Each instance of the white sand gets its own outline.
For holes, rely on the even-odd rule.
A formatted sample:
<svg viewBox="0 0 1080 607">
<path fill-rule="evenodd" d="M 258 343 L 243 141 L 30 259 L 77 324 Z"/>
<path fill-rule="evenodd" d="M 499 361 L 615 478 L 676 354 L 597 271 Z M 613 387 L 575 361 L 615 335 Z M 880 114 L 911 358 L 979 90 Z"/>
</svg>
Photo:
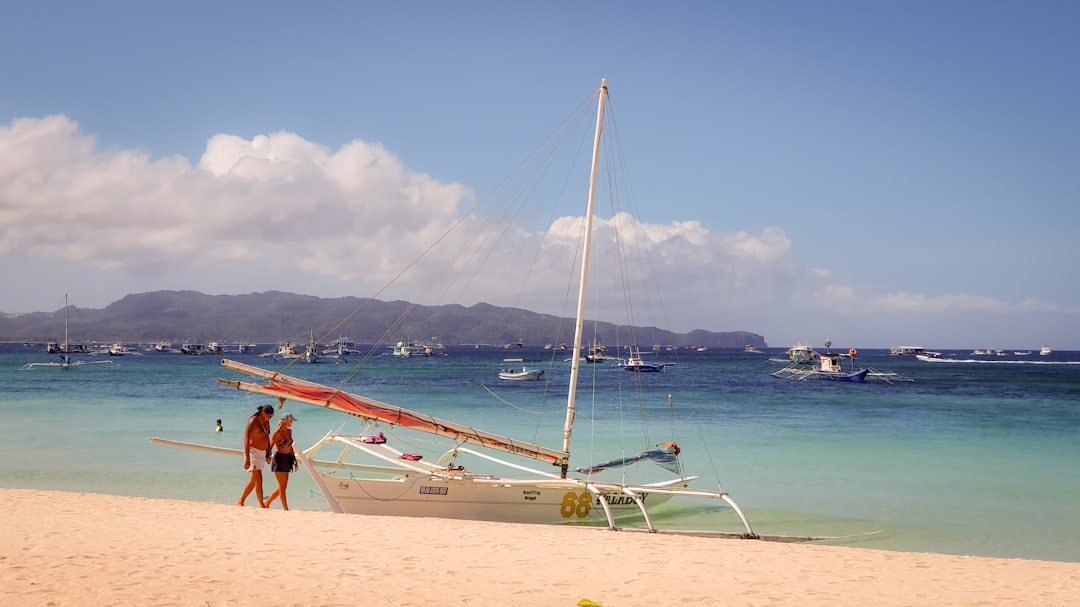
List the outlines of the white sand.
<svg viewBox="0 0 1080 607">
<path fill-rule="evenodd" d="M 0 605 L 125 605 L 242 605 L 281 606 L 357 605 L 572 606 L 586 598 L 605 607 L 692 605 L 743 606 L 1005 606 L 1010 605 L 1071 606 L 1080 604 L 1080 564 L 926 554 L 542 526 L 332 514 L 328 512 L 264 510 L 217 504 L 45 491 L 0 489 Z"/>
</svg>

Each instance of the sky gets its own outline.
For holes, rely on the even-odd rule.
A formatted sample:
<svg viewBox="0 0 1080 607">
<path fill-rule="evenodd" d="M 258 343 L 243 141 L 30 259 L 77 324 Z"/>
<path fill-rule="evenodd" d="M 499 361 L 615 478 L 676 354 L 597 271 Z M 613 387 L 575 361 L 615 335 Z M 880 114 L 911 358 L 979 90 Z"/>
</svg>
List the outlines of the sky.
<svg viewBox="0 0 1080 607">
<path fill-rule="evenodd" d="M 1080 286 L 1075 239 L 1080 231 L 1080 38 L 1080 3 L 1056 1 L 596 2 L 42 2 L 0 6 L 0 281 L 0 312 L 58 311 L 66 295 L 80 308 L 102 308 L 130 293 L 188 289 L 218 296 L 278 290 L 323 297 L 369 296 L 492 188 L 578 102 L 607 80 L 639 205 L 632 219 L 653 237 L 672 288 L 671 330 L 754 331 L 776 348 L 802 343 L 862 348 L 916 345 L 932 348 L 1080 349 Z M 517 282 L 488 280 L 459 303 L 519 304 Z M 533 221 L 526 238 L 554 236 L 566 225 Z"/>
</svg>

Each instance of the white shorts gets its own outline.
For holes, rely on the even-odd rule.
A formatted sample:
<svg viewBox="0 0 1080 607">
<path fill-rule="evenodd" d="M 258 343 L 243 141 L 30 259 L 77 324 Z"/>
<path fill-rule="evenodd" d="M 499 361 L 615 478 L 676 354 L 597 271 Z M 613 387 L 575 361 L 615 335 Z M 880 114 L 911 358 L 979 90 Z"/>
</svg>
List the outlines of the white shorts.
<svg viewBox="0 0 1080 607">
<path fill-rule="evenodd" d="M 249 455 L 250 465 L 244 468 L 248 471 L 262 471 L 267 464 L 266 453 L 264 449 L 249 447 Z"/>
</svg>

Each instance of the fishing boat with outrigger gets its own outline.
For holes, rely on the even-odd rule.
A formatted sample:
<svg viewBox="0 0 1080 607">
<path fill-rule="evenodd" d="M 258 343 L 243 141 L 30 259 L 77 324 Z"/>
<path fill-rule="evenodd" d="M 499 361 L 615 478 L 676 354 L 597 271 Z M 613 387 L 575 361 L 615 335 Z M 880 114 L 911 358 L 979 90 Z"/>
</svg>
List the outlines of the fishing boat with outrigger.
<svg viewBox="0 0 1080 607">
<path fill-rule="evenodd" d="M 399 358 L 407 358 L 411 357 L 415 346 L 411 340 L 403 340 L 396 343 L 392 352 L 392 356 Z"/>
<path fill-rule="evenodd" d="M 629 355 L 626 361 L 618 366 L 624 369 L 633 372 L 643 373 L 652 372 L 663 372 L 666 366 L 666 363 L 656 362 L 647 362 L 642 359 L 638 346 L 631 346 Z"/>
<path fill-rule="evenodd" d="M 863 383 L 870 372 L 868 368 L 856 369 L 854 365 L 857 350 L 851 347 L 846 354 L 833 353 L 829 350 L 832 344 L 831 340 L 825 341 L 826 353 L 814 353 L 814 363 L 811 367 L 806 364 L 808 360 L 802 357 L 792 357 L 792 363 L 785 368 L 775 371 L 769 375 L 777 378 L 801 381 L 813 379 L 858 383 Z M 849 370 L 844 369 L 841 360 L 846 357 L 850 360 Z M 806 347 L 807 351 L 814 352 L 810 348 Z"/>
<path fill-rule="evenodd" d="M 72 359 L 72 353 L 88 353 L 88 349 L 82 344 L 72 344 L 69 338 L 69 312 L 68 295 L 65 293 L 64 308 L 64 341 L 54 347 L 51 341 L 47 346 L 47 353 L 59 355 L 59 361 L 37 362 L 31 362 L 23 365 L 19 370 L 30 370 L 36 368 L 56 368 L 67 370 L 89 364 L 112 364 L 111 360 L 86 361 Z"/>
<path fill-rule="evenodd" d="M 809 379 L 815 379 L 859 383 L 864 382 L 870 371 L 868 368 L 855 369 L 853 364 L 851 370 L 844 370 L 841 360 L 845 355 L 837 353 L 823 353 L 818 356 L 817 364 L 809 367 L 802 363 L 795 363 L 769 374 L 775 378 L 803 381 Z M 855 353 L 848 353 L 847 357 L 854 361 Z"/>
<path fill-rule="evenodd" d="M 813 365 L 804 359 L 796 361 L 785 367 L 770 374 L 774 378 L 802 381 L 811 379 L 855 383 L 862 383 L 871 380 L 889 383 L 912 382 L 911 378 L 889 371 L 884 371 L 865 366 L 856 367 L 855 362 L 858 352 L 854 347 L 843 353 L 831 353 L 832 341 L 825 341 L 826 353 L 815 353 Z M 846 358 L 850 362 L 845 370 L 843 362 Z"/>
<path fill-rule="evenodd" d="M 817 360 L 818 354 L 811 346 L 800 343 L 788 348 L 782 356 L 775 356 L 769 359 L 772 362 L 781 362 L 795 364 L 812 364 Z"/>
<path fill-rule="evenodd" d="M 717 510 L 737 515 L 736 533 L 710 531 L 713 535 L 758 538 L 741 509 L 726 491 L 691 487 L 697 477 L 684 474 L 680 458 L 681 449 L 674 441 L 648 442 L 638 453 L 576 468 L 571 465 L 571 448 L 575 421 L 578 378 L 583 369 L 598 366 L 585 364 L 582 348 L 589 267 L 596 202 L 597 177 L 608 89 L 603 80 L 598 90 L 597 113 L 586 209 L 581 221 L 580 255 L 570 267 L 579 268 L 572 355 L 561 446 L 551 447 L 512 438 L 376 400 L 366 396 L 232 360 L 221 361 L 225 368 L 251 376 L 255 381 L 219 379 L 219 384 L 279 400 L 279 407 L 290 401 L 338 411 L 363 420 L 362 433 L 329 432 L 310 448 L 296 454 L 334 512 L 361 514 L 448 518 L 538 524 L 592 524 L 618 529 L 617 521 L 628 515 L 650 531 L 657 532 L 650 509 L 674 498 L 700 498 L 725 507 Z M 396 439 L 397 432 L 411 431 L 450 440 L 447 450 L 430 459 L 410 451 L 417 443 Z M 616 471 L 645 463 L 657 464 L 667 478 L 635 483 L 624 473 L 613 481 L 603 480 L 605 471 Z M 320 451 L 332 446 L 337 453 L 330 459 L 318 459 Z M 201 448 L 196 445 L 151 438 L 156 443 Z M 495 474 L 486 470 L 496 464 L 506 472 Z M 531 464 L 510 460 L 510 456 L 532 460 Z M 669 410 L 671 399 L 668 393 L 662 411 Z M 352 455 L 367 456 L 364 462 L 353 461 Z M 221 448 L 207 447 L 209 451 L 223 452 Z"/>
</svg>

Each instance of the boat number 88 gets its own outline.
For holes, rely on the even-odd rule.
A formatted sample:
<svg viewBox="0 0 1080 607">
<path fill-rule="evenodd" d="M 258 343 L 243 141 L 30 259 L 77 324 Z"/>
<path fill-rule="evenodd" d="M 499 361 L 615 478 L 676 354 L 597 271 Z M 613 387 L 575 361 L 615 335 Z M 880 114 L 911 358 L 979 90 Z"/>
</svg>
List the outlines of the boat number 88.
<svg viewBox="0 0 1080 607">
<path fill-rule="evenodd" d="M 577 494 L 573 492 L 567 492 L 563 498 L 561 508 L 561 514 L 563 518 L 570 518 L 576 515 L 579 518 L 587 517 L 591 508 L 591 494 L 588 492 Z"/>
</svg>

